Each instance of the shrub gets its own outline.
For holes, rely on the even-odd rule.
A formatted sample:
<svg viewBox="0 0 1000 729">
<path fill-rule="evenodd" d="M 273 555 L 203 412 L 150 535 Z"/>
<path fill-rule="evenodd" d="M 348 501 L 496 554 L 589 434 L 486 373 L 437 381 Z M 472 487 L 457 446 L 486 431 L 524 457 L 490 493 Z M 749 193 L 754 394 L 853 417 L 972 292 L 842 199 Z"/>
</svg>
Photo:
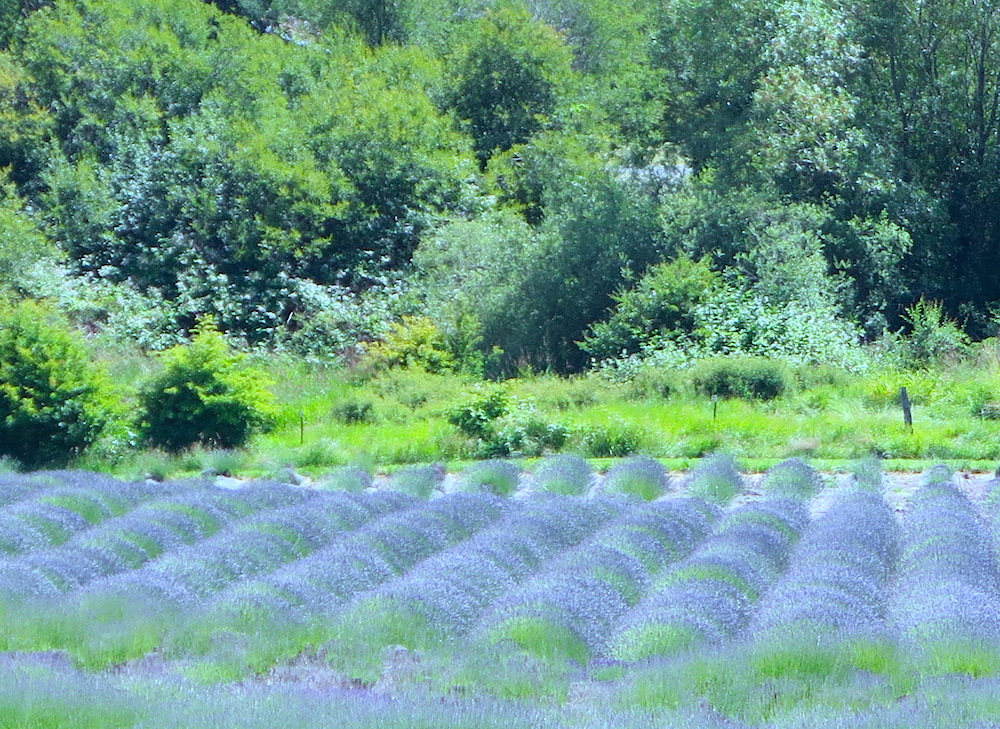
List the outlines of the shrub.
<svg viewBox="0 0 1000 729">
<path fill-rule="evenodd" d="M 537 457 L 549 452 L 560 451 L 571 436 L 569 428 L 560 423 L 550 422 L 540 417 L 530 408 L 523 408 L 500 420 L 493 435 L 482 441 L 478 455 L 485 458 L 502 457 Z"/>
<path fill-rule="evenodd" d="M 90 362 L 81 339 L 71 331 L 67 322 L 52 308 L 36 302 L 25 301 L 15 304 L 0 304 L 0 455 L 14 459 L 27 468 L 63 463 L 84 450 L 94 442 L 108 423 L 111 415 L 105 377 Z"/>
<path fill-rule="evenodd" d="M 262 371 L 244 365 L 244 355 L 233 352 L 210 320 L 199 325 L 191 342 L 171 349 L 162 355 L 165 365 L 162 371 L 151 378 L 142 388 L 139 395 L 140 418 L 139 429 L 147 443 L 171 451 L 177 451 L 195 444 L 201 444 L 216 448 L 228 449 L 242 446 L 257 432 L 267 429 L 274 420 L 273 397 L 267 388 L 269 381 Z"/>
<path fill-rule="evenodd" d="M 618 418 L 613 418 L 608 422 L 599 424 L 583 426 L 577 429 L 576 437 L 585 454 L 591 457 L 624 457 L 638 452 L 646 445 L 647 437 L 643 429 Z"/>
<path fill-rule="evenodd" d="M 765 473 L 760 488 L 767 498 L 775 499 L 780 498 L 807 500 L 811 498 L 821 490 L 823 486 L 822 477 L 811 467 L 800 459 L 792 458 L 775 465 Z"/>
<path fill-rule="evenodd" d="M 626 396 L 634 400 L 653 399 L 667 399 L 675 392 L 677 385 L 677 376 L 675 372 L 669 369 L 653 365 L 639 369 L 632 378 L 626 390 Z"/>
<path fill-rule="evenodd" d="M 617 463 L 606 473 L 603 487 L 606 492 L 638 497 L 647 501 L 651 501 L 663 495 L 670 488 L 670 478 L 662 464 L 653 458 L 642 456 L 632 456 Z"/>
<path fill-rule="evenodd" d="M 599 360 L 637 353 L 649 342 L 664 339 L 673 340 L 689 334 L 696 329 L 693 313 L 695 306 L 704 300 L 718 282 L 719 276 L 711 270 L 708 259 L 696 260 L 683 257 L 652 266 L 632 289 L 614 295 L 617 306 L 608 321 L 595 323 L 580 347 Z"/>
<path fill-rule="evenodd" d="M 388 485 L 390 489 L 424 499 L 429 499 L 434 492 L 440 490 L 446 475 L 446 468 L 441 464 L 432 464 L 407 467 L 397 471 L 390 477 Z"/>
<path fill-rule="evenodd" d="M 498 389 L 494 389 L 478 394 L 474 399 L 457 406 L 448 413 L 448 421 L 457 427 L 464 435 L 474 438 L 486 439 L 493 434 L 495 421 L 509 413 L 510 409 L 509 397 L 505 391 Z"/>
<path fill-rule="evenodd" d="M 692 382 L 696 391 L 705 395 L 723 398 L 741 398 L 751 400 L 772 400 L 782 395 L 789 384 L 785 366 L 779 361 L 757 357 L 736 357 L 707 360 L 699 365 L 692 371 Z"/>
<path fill-rule="evenodd" d="M 505 391 L 497 388 L 478 394 L 474 399 L 457 406 L 448 413 L 448 420 L 466 436 L 478 441 L 473 455 L 480 458 L 490 458 L 514 456 L 536 457 L 548 451 L 557 451 L 564 446 L 570 435 L 568 428 L 558 423 L 551 423 L 539 416 L 530 403 L 511 400 Z"/>
<path fill-rule="evenodd" d="M 352 398 L 335 404 L 331 411 L 335 420 L 346 425 L 375 422 L 376 418 L 373 401 L 364 399 Z"/>
<path fill-rule="evenodd" d="M 897 339 L 895 349 L 904 366 L 914 368 L 928 367 L 949 359 L 956 359 L 969 352 L 969 338 L 956 321 L 947 316 L 941 303 L 922 299 L 907 309 L 903 318 L 909 325 L 910 330 L 907 336 Z"/>
<path fill-rule="evenodd" d="M 691 472 L 688 487 L 688 493 L 712 503 L 723 506 L 743 490 L 743 481 L 739 465 L 732 456 L 724 453 L 716 453 L 701 460 Z"/>
<path fill-rule="evenodd" d="M 593 470 L 590 464 L 584 459 L 572 454 L 560 454 L 545 458 L 537 466 L 535 470 L 535 482 L 539 491 L 568 495 L 580 495 L 585 493 L 589 490 L 593 476 Z"/>
<path fill-rule="evenodd" d="M 494 459 L 481 461 L 469 467 L 462 475 L 460 482 L 463 489 L 483 491 L 503 496 L 511 495 L 516 491 L 520 482 L 520 467 L 508 461 Z"/>
<path fill-rule="evenodd" d="M 417 367 L 433 374 L 438 374 L 458 371 L 460 367 L 453 354 L 449 351 L 447 337 L 428 317 L 404 316 L 401 322 L 394 323 L 384 340 L 370 346 L 367 353 L 367 360 L 375 369 L 385 369 L 397 367 Z"/>
</svg>

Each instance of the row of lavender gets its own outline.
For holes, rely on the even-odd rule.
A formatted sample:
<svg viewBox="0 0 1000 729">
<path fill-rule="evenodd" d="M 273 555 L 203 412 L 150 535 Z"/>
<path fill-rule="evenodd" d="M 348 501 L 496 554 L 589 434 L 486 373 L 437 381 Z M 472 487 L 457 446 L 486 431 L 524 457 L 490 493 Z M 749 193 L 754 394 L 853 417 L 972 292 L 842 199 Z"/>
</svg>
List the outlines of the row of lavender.
<svg viewBox="0 0 1000 729">
<path fill-rule="evenodd" d="M 586 661 L 599 655 L 631 662 L 697 645 L 750 637 L 765 641 L 797 633 L 834 639 L 871 637 L 921 646 L 931 639 L 1000 643 L 1000 584 L 991 534 L 968 499 L 933 471 L 900 526 L 880 494 L 881 478 L 866 475 L 836 497 L 824 515 L 810 523 L 807 505 L 823 484 L 815 472 L 798 462 L 783 463 L 765 475 L 760 500 L 729 499 L 744 486 L 731 461 L 715 457 L 693 471 L 690 490 L 711 498 L 667 496 L 650 502 L 603 493 L 585 499 L 550 494 L 512 500 L 485 493 L 453 493 L 428 501 L 394 491 L 322 492 L 265 483 L 227 492 L 206 484 L 126 485 L 86 474 L 54 485 L 38 477 L 0 482 L 0 525 L 31 522 L 55 508 L 77 513 L 86 525 L 60 516 L 68 526 L 39 541 L 17 541 L 0 562 L 0 597 L 6 604 L 3 644 L 8 648 L 83 648 L 98 664 L 123 660 L 160 648 L 176 656 L 210 655 L 224 633 L 260 665 L 323 646 L 369 654 L 387 646 L 514 645 L 540 655 Z"/>
<path fill-rule="evenodd" d="M 364 614 L 362 606 L 390 599 L 403 606 L 409 597 L 439 633 L 460 634 L 497 598 L 537 572 L 551 576 L 559 572 L 546 566 L 591 537 L 606 521 L 638 508 L 613 530 L 603 531 L 589 548 L 605 552 L 595 564 L 610 564 L 616 557 L 635 582 L 627 591 L 634 599 L 645 586 L 638 573 L 680 553 L 700 531 L 683 520 L 706 522 L 717 510 L 700 501 L 696 507 L 677 500 L 641 507 L 618 495 L 579 499 L 566 496 L 510 501 L 486 494 L 456 493 L 426 502 L 392 491 L 324 493 L 265 483 L 227 492 L 205 484 L 119 485 L 97 476 L 54 474 L 10 480 L 0 490 L 8 498 L 0 513 L 19 525 L 26 513 L 35 514 L 38 499 L 99 500 L 112 493 L 126 505 L 103 510 L 93 522 L 9 552 L 0 562 L 0 591 L 9 607 L 4 616 L 22 629 L 5 631 L 7 647 L 38 647 L 39 638 L 50 641 L 45 647 L 74 647 L 58 641 L 115 644 L 107 658 L 116 660 L 164 643 L 197 648 L 190 626 L 231 627 L 241 618 L 266 641 L 274 636 L 260 627 L 297 625 L 312 631 L 317 624 L 347 623 L 336 616 Z M 618 472 L 654 478 L 666 488 L 666 474 L 633 459 Z M 587 553 L 579 550 L 564 561 L 564 569 L 589 561 Z M 451 584 L 460 575 L 480 580 L 475 586 Z M 711 482 L 713 468 L 695 474 L 695 481 Z M 499 520 L 481 539 L 468 541 L 472 534 Z M 467 598 L 446 604 L 449 591 Z M 427 585 L 441 587 L 436 604 Z M 36 625 L 24 632 L 25 621 Z"/>
</svg>

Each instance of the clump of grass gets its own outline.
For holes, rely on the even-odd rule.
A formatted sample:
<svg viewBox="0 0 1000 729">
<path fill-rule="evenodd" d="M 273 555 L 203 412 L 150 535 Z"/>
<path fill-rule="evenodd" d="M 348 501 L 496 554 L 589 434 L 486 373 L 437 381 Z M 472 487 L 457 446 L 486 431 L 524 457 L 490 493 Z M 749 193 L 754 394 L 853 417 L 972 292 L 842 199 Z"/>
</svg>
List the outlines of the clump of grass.
<svg viewBox="0 0 1000 729">
<path fill-rule="evenodd" d="M 389 478 L 389 489 L 412 495 L 427 500 L 435 491 L 440 489 L 446 474 L 446 468 L 441 464 L 430 464 L 432 465 L 410 466 L 397 471 Z"/>
<path fill-rule="evenodd" d="M 536 488 L 540 491 L 566 495 L 583 495 L 589 490 L 593 477 L 593 470 L 590 464 L 581 457 L 570 454 L 560 454 L 544 458 L 536 467 L 534 473 Z"/>
<path fill-rule="evenodd" d="M 731 456 L 724 453 L 716 453 L 701 460 L 691 473 L 687 488 L 689 494 L 718 505 L 724 505 L 743 490 L 743 480 L 738 462 Z"/>
<path fill-rule="evenodd" d="M 508 641 L 518 646 L 527 653 L 543 660 L 552 661 L 569 659 L 584 664 L 590 657 L 590 652 L 585 642 L 567 627 L 543 616 L 517 615 L 502 622 L 485 633 L 483 638 L 487 643 Z"/>
<path fill-rule="evenodd" d="M 515 464 L 509 461 L 496 459 L 477 462 L 464 471 L 459 481 L 460 488 L 465 490 L 482 491 L 502 496 L 509 496 L 517 490 L 520 480 L 521 469 Z"/>
<path fill-rule="evenodd" d="M 126 478 L 159 481 L 168 481 L 182 469 L 178 458 L 165 452 L 157 450 L 146 450 L 138 453 L 131 459 L 123 474 Z"/>
<path fill-rule="evenodd" d="M 307 443 L 294 452 L 294 462 L 296 467 L 308 469 L 325 468 L 343 463 L 343 449 L 336 441 L 326 438 L 321 438 Z"/>
<path fill-rule="evenodd" d="M 623 457 L 633 454 L 645 447 L 648 439 L 646 434 L 640 427 L 619 418 L 612 418 L 606 422 L 597 424 L 588 424 L 577 429 L 575 438 L 584 453 L 592 457 Z"/>
<path fill-rule="evenodd" d="M 371 487 L 373 482 L 371 474 L 358 466 L 345 466 L 332 471 L 325 476 L 322 482 L 323 488 L 334 490 L 340 490 L 354 492 L 359 492 Z"/>
<path fill-rule="evenodd" d="M 951 484 L 954 473 L 951 468 L 944 464 L 937 464 L 923 474 L 923 481 L 925 485 L 938 485 Z"/>
<path fill-rule="evenodd" d="M 700 362 L 692 371 L 692 383 L 696 392 L 710 397 L 729 398 L 740 398 L 750 400 L 772 400 L 782 395 L 788 387 L 789 378 L 786 367 L 781 361 L 759 357 L 720 357 Z"/>
<path fill-rule="evenodd" d="M 606 492 L 636 497 L 649 501 L 659 498 L 669 489 L 670 479 L 663 465 L 655 459 L 644 456 L 634 456 L 616 463 L 607 473 L 604 480 L 604 488 Z"/>
<path fill-rule="evenodd" d="M 442 686 L 443 691 L 450 693 L 479 693 L 506 700 L 534 700 L 545 699 L 557 702 L 564 702 L 568 695 L 571 674 L 569 664 L 560 665 L 540 658 L 525 651 L 512 641 L 505 641 L 491 644 L 488 650 L 473 650 L 460 655 L 452 669 L 446 675 L 447 684 Z"/>
<path fill-rule="evenodd" d="M 364 423 L 373 423 L 377 421 L 374 402 L 369 399 L 355 397 L 335 404 L 331 410 L 331 414 L 336 421 L 345 425 Z"/>
<path fill-rule="evenodd" d="M 870 491 L 874 493 L 880 493 L 883 489 L 884 476 L 880 460 L 875 457 L 869 457 L 858 462 L 853 469 L 853 478 L 855 487 L 862 490 Z"/>
</svg>

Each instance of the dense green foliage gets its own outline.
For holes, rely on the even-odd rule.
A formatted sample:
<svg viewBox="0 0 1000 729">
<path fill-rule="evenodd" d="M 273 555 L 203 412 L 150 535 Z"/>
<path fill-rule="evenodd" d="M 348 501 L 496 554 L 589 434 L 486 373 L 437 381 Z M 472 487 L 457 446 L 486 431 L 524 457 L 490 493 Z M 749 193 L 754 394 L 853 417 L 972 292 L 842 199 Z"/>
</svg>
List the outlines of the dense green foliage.
<svg viewBox="0 0 1000 729">
<path fill-rule="evenodd" d="M 983 6 L 845 5 L 827 0 L 729 5 L 712 0 L 612 3 L 601 0 L 406 0 L 220 0 L 216 3 L 114 0 L 4 4 L 0 59 L 0 161 L 14 184 L 3 193 L 0 285 L 21 295 L 56 296 L 78 319 L 115 337 L 157 349 L 177 343 L 205 313 L 238 339 L 326 359 L 353 358 L 358 343 L 382 338 L 403 315 L 426 316 L 458 346 L 462 368 L 507 375 L 525 368 L 575 372 L 592 358 L 684 361 L 718 353 L 765 354 L 858 367 L 857 342 L 917 327 L 904 312 L 924 298 L 976 339 L 994 333 L 993 308 L 1000 300 L 995 188 L 1000 155 L 992 65 L 1000 53 L 995 17 Z M 760 336 L 733 339 L 755 310 L 763 313 Z M 712 270 L 664 268 L 690 258 Z M 66 274 L 53 267 L 53 254 L 66 256 Z"/>
<path fill-rule="evenodd" d="M 48 298 L 101 344 L 162 351 L 186 341 L 202 316 L 211 315 L 232 344 L 332 363 L 503 378 L 532 372 L 577 373 L 590 368 L 663 396 L 699 362 L 717 357 L 770 357 L 794 366 L 824 364 L 861 372 L 920 369 L 968 356 L 970 343 L 996 335 L 1000 289 L 998 94 L 999 20 L 982 4 L 845 4 L 829 0 L 778 2 L 551 0 L 149 0 L 0 2 L 0 293 L 16 300 Z M 527 452 L 567 435 L 561 425 L 521 407 L 493 422 L 492 455 Z M 593 452 L 632 452 L 643 440 L 609 425 L 586 446 Z M 984 413 L 995 397 L 981 392 L 970 407 Z"/>
<path fill-rule="evenodd" d="M 222 336 L 209 321 L 200 323 L 191 342 L 162 353 L 163 369 L 152 376 L 139 392 L 139 429 L 145 440 L 151 445 L 174 451 L 197 444 L 226 449 L 245 445 L 252 435 L 269 426 L 273 416 L 273 397 L 267 388 L 268 380 L 263 371 L 244 365 L 243 355 L 231 351 Z"/>
<path fill-rule="evenodd" d="M 787 377 L 783 364 L 775 360 L 746 357 L 709 360 L 702 363 L 692 372 L 692 380 L 695 390 L 702 394 L 716 398 L 739 398 L 763 400 L 771 400 L 780 396 L 787 387 Z"/>
<path fill-rule="evenodd" d="M 81 338 L 70 330 L 68 322 L 50 307 L 28 301 L 12 304 L 0 300 L 0 456 L 10 457 L 28 467 L 65 463 L 80 453 L 97 439 L 110 417 L 106 377 L 92 365 Z"/>
</svg>

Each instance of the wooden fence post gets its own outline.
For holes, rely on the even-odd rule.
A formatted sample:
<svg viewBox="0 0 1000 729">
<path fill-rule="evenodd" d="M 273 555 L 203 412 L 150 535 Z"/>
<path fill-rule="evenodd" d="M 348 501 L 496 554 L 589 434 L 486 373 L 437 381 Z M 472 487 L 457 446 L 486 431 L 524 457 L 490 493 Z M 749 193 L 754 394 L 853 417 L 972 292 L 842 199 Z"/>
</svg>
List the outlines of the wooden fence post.
<svg viewBox="0 0 1000 729">
<path fill-rule="evenodd" d="M 900 392 L 900 397 L 902 408 L 903 408 L 904 422 L 908 430 L 912 432 L 913 428 L 912 417 L 911 404 L 906 387 L 901 387 Z"/>
</svg>

